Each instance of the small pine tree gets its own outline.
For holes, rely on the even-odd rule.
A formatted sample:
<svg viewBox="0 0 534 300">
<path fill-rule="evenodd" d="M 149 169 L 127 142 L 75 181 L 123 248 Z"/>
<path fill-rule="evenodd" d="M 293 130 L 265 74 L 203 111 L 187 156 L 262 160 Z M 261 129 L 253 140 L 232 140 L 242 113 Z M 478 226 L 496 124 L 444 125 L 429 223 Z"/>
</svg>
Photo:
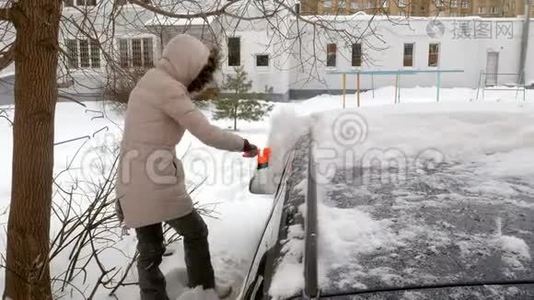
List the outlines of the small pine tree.
<svg viewBox="0 0 534 300">
<path fill-rule="evenodd" d="M 233 93 L 226 98 L 216 101 L 214 119 L 234 119 L 234 124 L 233 129 L 237 131 L 237 120 L 256 121 L 262 120 L 264 116 L 272 110 L 273 106 L 257 100 L 245 99 L 247 92 L 252 88 L 252 81 L 248 80 L 247 75 L 243 67 L 236 67 L 234 75 L 227 75 L 223 88 L 227 90 L 231 90 Z"/>
</svg>

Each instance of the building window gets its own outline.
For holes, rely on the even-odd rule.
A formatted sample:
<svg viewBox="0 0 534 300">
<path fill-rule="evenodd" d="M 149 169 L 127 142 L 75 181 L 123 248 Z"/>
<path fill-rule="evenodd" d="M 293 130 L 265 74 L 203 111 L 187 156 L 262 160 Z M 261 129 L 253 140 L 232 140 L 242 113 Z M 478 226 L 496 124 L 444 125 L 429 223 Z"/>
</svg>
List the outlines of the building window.
<svg viewBox="0 0 534 300">
<path fill-rule="evenodd" d="M 68 65 L 69 69 L 88 68 L 100 68 L 100 45 L 97 40 L 77 39 L 70 39 L 66 41 Z"/>
<path fill-rule="evenodd" d="M 146 66 L 151 67 L 154 65 L 153 60 L 153 40 L 150 38 L 144 38 L 143 41 L 143 65 Z"/>
<path fill-rule="evenodd" d="M 119 45 L 120 63 L 121 67 L 125 68 L 128 67 L 129 67 L 129 53 L 128 48 L 129 48 L 127 39 L 119 39 Z"/>
<path fill-rule="evenodd" d="M 90 59 L 89 48 L 89 44 L 87 40 L 79 40 L 79 49 L 80 63 L 80 67 L 82 68 L 86 68 L 90 67 Z"/>
<path fill-rule="evenodd" d="M 142 47 L 142 43 L 140 39 L 132 39 L 131 41 L 132 55 L 132 63 L 133 67 L 142 67 L 143 65 L 142 56 L 143 58 Z"/>
<path fill-rule="evenodd" d="M 406 43 L 408 44 L 404 44 L 404 49 L 403 66 L 406 67 L 413 67 L 414 63 L 413 64 L 414 50 L 414 44 L 412 43 Z"/>
<path fill-rule="evenodd" d="M 98 41 L 93 39 L 91 41 L 90 39 L 90 43 L 91 63 L 91 67 L 96 68 L 100 67 L 101 63 L 100 62 L 100 45 Z"/>
<path fill-rule="evenodd" d="M 459 5 L 459 0 L 452 0 L 451 3 L 451 7 L 453 8 L 457 8 Z"/>
<path fill-rule="evenodd" d="M 329 43 L 331 44 L 327 44 L 327 64 L 326 62 L 327 67 L 336 67 L 336 63 L 337 47 L 335 43 Z"/>
<path fill-rule="evenodd" d="M 470 3 L 469 0 L 462 0 L 462 8 L 465 9 L 470 7 Z"/>
<path fill-rule="evenodd" d="M 440 45 L 437 43 L 432 43 L 430 44 L 429 45 L 428 67 L 437 67 L 439 64 L 439 53 Z"/>
<path fill-rule="evenodd" d="M 96 0 L 66 0 L 64 1 L 64 5 L 65 7 L 84 6 L 96 6 Z"/>
<path fill-rule="evenodd" d="M 240 38 L 238 37 L 231 37 L 229 38 L 228 39 L 228 65 L 231 66 L 240 66 Z"/>
<path fill-rule="evenodd" d="M 77 40 L 67 40 L 66 43 L 67 51 L 68 67 L 71 69 L 76 69 L 79 67 L 78 58 L 78 49 Z"/>
<path fill-rule="evenodd" d="M 362 63 L 362 50 L 361 43 L 357 43 L 352 45 L 352 66 L 355 67 L 360 67 Z"/>
<path fill-rule="evenodd" d="M 127 0 L 115 0 L 115 4 L 118 5 L 125 5 L 129 3 L 129 1 Z M 149 0 L 142 0 L 140 1 L 146 4 L 150 4 L 152 2 Z"/>
<path fill-rule="evenodd" d="M 259 67 L 268 67 L 269 65 L 269 55 L 263 54 L 259 55 L 256 55 L 256 66 Z"/>
<path fill-rule="evenodd" d="M 119 49 L 119 60 L 121 67 L 126 68 L 132 67 L 135 68 L 149 68 L 153 67 L 153 43 L 152 38 L 135 38 L 131 39 L 118 39 Z"/>
<path fill-rule="evenodd" d="M 324 8 L 332 8 L 332 0 L 324 0 L 323 5 Z"/>
</svg>

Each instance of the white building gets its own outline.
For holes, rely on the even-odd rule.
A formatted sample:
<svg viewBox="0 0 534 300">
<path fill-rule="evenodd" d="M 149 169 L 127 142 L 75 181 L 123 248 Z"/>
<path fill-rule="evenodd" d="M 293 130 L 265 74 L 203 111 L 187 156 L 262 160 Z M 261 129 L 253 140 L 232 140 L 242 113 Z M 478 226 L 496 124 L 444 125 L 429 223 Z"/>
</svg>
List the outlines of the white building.
<svg viewBox="0 0 534 300">
<path fill-rule="evenodd" d="M 60 40 L 65 51 L 64 66 L 60 72 L 60 78 L 68 82 L 68 78 L 86 78 L 83 84 L 67 88 L 68 92 L 100 96 L 103 81 L 111 67 L 148 68 L 158 59 L 164 44 L 174 35 L 184 32 L 200 37 L 208 43 L 220 47 L 223 56 L 222 75 L 231 74 L 236 66 L 243 66 L 253 83 L 252 92 L 268 94 L 268 98 L 282 100 L 307 97 L 322 93 L 341 93 L 342 87 L 341 72 L 348 72 L 346 89 L 350 92 L 356 89 L 355 71 L 423 71 L 427 73 L 394 75 L 396 74 L 361 74 L 360 89 L 368 89 L 397 84 L 402 87 L 438 85 L 438 75 L 434 71 L 445 70 L 462 71 L 457 73 L 443 73 L 439 80 L 441 87 L 477 87 L 482 84 L 495 85 L 515 84 L 519 79 L 521 45 L 524 20 L 520 18 L 492 19 L 470 18 L 387 18 L 383 16 L 372 17 L 362 14 L 347 16 L 296 17 L 285 10 L 269 20 L 253 19 L 261 14 L 256 7 L 238 11 L 245 20 L 227 16 L 187 19 L 177 19 L 157 15 L 139 6 L 106 0 L 68 0 L 64 8 L 64 20 Z M 534 20 L 531 20 L 525 74 L 526 84 L 534 84 Z M 206 0 L 207 4 L 196 7 L 163 7 L 178 14 L 212 10 L 217 7 L 209 7 L 210 0 Z M 481 76 L 484 71 L 489 75 Z"/>
</svg>

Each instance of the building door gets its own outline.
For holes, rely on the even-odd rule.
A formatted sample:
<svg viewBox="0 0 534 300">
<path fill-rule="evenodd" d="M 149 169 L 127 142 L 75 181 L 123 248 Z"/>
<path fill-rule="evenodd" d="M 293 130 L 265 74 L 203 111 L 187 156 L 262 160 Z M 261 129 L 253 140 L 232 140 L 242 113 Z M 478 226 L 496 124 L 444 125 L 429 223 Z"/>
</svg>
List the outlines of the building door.
<svg viewBox="0 0 534 300">
<path fill-rule="evenodd" d="M 487 54 L 486 75 L 486 86 L 494 86 L 498 84 L 498 71 L 499 53 L 497 52 L 488 52 Z"/>
</svg>

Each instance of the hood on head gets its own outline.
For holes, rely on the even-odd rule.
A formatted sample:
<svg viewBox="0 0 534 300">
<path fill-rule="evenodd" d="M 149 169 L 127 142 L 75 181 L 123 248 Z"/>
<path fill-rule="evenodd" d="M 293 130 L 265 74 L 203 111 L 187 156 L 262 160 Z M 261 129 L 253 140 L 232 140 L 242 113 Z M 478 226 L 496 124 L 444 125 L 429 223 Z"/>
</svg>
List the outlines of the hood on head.
<svg viewBox="0 0 534 300">
<path fill-rule="evenodd" d="M 192 36 L 185 34 L 179 34 L 170 40 L 164 48 L 161 58 L 157 64 L 157 68 L 162 69 L 178 81 L 187 87 L 198 75 L 203 68 L 207 63 L 210 52 L 207 46 L 198 39 Z"/>
</svg>

